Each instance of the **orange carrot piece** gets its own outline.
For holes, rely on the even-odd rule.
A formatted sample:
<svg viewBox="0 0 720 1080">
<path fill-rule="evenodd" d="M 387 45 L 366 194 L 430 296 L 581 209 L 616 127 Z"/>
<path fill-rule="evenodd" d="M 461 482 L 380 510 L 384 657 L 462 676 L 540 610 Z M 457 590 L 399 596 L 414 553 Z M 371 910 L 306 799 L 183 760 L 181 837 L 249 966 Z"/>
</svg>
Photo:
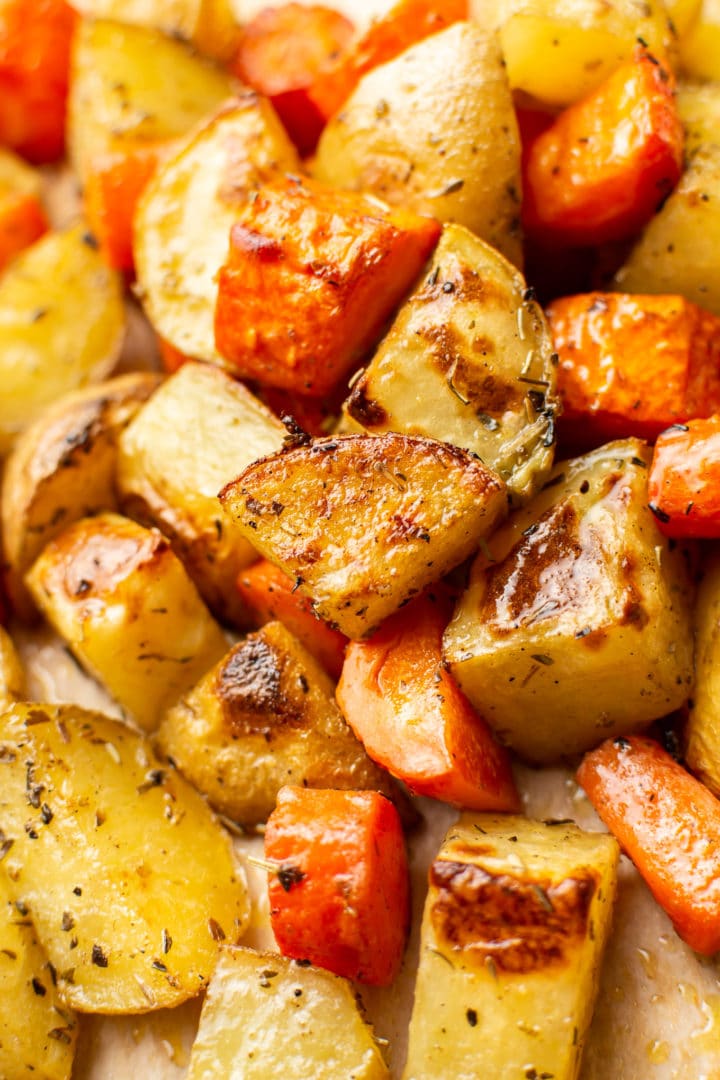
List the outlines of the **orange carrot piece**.
<svg viewBox="0 0 720 1080">
<path fill-rule="evenodd" d="M 415 792 L 470 809 L 482 811 L 518 811 L 520 806 L 507 752 L 494 739 L 483 719 L 477 714 L 444 665 L 442 655 L 442 637 L 451 613 L 451 604 L 437 593 L 422 596 L 386 621 L 369 640 L 349 643 L 336 697 L 343 714 L 371 757 Z"/>
<path fill-rule="evenodd" d="M 720 538 L 720 414 L 707 418 L 689 420 L 686 424 L 677 424 L 660 434 L 656 444 L 648 482 L 649 504 L 661 532 L 673 538 Z"/>
<path fill-rule="evenodd" d="M 0 144 L 9 147 L 35 163 L 53 161 L 62 155 L 64 147 L 66 102 L 69 73 L 70 46 L 77 16 L 66 0 L 0 0 Z"/>
<path fill-rule="evenodd" d="M 387 319 L 417 277 L 440 235 L 438 222 L 401 208 L 384 210 L 363 194 L 330 189 L 312 181 L 289 177 L 260 188 L 255 199 L 239 210 L 239 219 L 231 231 L 229 259 L 220 271 L 215 323 L 217 347 L 236 375 L 317 398 L 332 392 L 380 335 Z"/>
<path fill-rule="evenodd" d="M 635 736 L 608 740 L 585 757 L 578 771 L 578 779 L 599 815 L 633 861 L 658 902 L 670 917 L 679 936 L 696 951 L 708 956 L 720 950 L 720 803 L 703 784 L 692 776 L 652 739 Z"/>
<path fill-rule="evenodd" d="M 32 194 L 0 189 L 0 272 L 19 253 L 42 236 L 48 227 L 47 219 L 38 198 Z"/>
<path fill-rule="evenodd" d="M 314 149 L 326 120 L 308 94 L 318 77 L 349 45 L 354 33 L 353 24 L 337 11 L 320 5 L 307 6 L 299 3 L 289 3 L 276 8 L 266 8 L 245 26 L 233 69 L 238 77 L 269 98 L 301 154 L 306 155 Z"/>
<path fill-rule="evenodd" d="M 597 442 L 631 435 L 654 440 L 668 425 L 720 412 L 720 319 L 679 296 L 654 296 L 598 292 L 557 299 L 546 309 L 558 358 L 558 388 L 564 411 L 559 426 L 562 435 L 587 437 L 590 432 Z"/>
<path fill-rule="evenodd" d="M 241 572 L 237 582 L 237 588 L 255 626 L 259 627 L 271 621 L 278 620 L 284 624 L 335 680 L 342 670 L 347 638 L 338 631 L 331 628 L 314 614 L 311 601 L 296 590 L 294 580 L 267 560 L 263 559 Z"/>
<path fill-rule="evenodd" d="M 523 182 L 524 195 L 523 222 L 528 233 L 544 235 L 556 242 L 572 245 L 589 245 L 627 238 L 642 229 L 677 183 L 683 167 L 684 136 L 674 97 L 674 79 L 670 70 L 641 48 L 632 61 L 619 67 L 592 95 L 562 112 L 550 128 L 538 135 L 529 146 Z"/>
<path fill-rule="evenodd" d="M 151 147 L 109 153 L 91 164 L 85 184 L 84 197 L 85 210 L 91 230 L 97 239 L 102 253 L 110 266 L 121 271 L 131 272 L 134 268 L 133 245 L 133 217 L 139 199 L 157 167 L 158 151 Z"/>
<path fill-rule="evenodd" d="M 156 335 L 156 339 L 160 360 L 163 370 L 169 374 L 173 374 L 175 372 L 186 363 L 193 362 L 193 358 L 187 356 L 160 335 Z"/>
<path fill-rule="evenodd" d="M 281 953 L 295 959 L 306 959 L 335 973 L 370 985 L 387 986 L 394 980 L 402 960 L 409 923 L 409 884 L 407 858 L 400 819 L 394 805 L 380 793 L 326 790 L 285 787 L 280 790 L 276 808 L 266 823 L 265 856 L 278 867 L 269 877 L 270 920 Z"/>
<path fill-rule="evenodd" d="M 309 92 L 310 99 L 325 121 L 335 114 L 350 95 L 364 74 L 381 64 L 389 62 L 408 48 L 458 21 L 469 18 L 467 0 L 400 0 L 385 15 L 374 21 L 353 46 L 339 56 L 335 64 L 324 71 Z"/>
</svg>

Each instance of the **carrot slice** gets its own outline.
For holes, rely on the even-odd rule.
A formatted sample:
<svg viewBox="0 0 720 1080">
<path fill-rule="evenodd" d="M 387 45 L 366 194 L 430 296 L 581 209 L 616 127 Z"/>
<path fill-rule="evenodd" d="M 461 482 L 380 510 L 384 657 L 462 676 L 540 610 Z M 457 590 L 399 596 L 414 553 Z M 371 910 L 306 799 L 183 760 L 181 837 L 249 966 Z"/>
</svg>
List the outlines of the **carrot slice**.
<svg viewBox="0 0 720 1080">
<path fill-rule="evenodd" d="M 694 950 L 709 956 L 720 950 L 720 802 L 652 739 L 634 736 L 609 740 L 585 756 L 578 772 L 578 779 L 599 815 L 633 861 L 656 899 L 670 917 L 679 936 Z"/>
<path fill-rule="evenodd" d="M 301 154 L 306 155 L 314 149 L 326 120 L 308 93 L 320 74 L 349 46 L 354 33 L 353 24 L 338 11 L 319 5 L 306 6 L 298 3 L 289 3 L 279 7 L 264 9 L 245 27 L 233 69 L 242 80 L 269 98 Z"/>
<path fill-rule="evenodd" d="M 144 147 L 125 152 L 119 151 L 108 154 L 101 159 L 93 162 L 85 183 L 84 200 L 86 215 L 92 231 L 108 264 L 115 269 L 130 272 L 134 268 L 133 245 L 133 216 L 139 199 L 157 167 L 158 151 L 151 147 Z"/>
<path fill-rule="evenodd" d="M 220 271 L 215 323 L 217 347 L 236 375 L 315 397 L 331 393 L 380 335 L 387 318 L 413 283 L 441 233 L 438 222 L 401 208 L 385 209 L 363 194 L 333 190 L 315 182 L 289 177 L 258 189 L 257 196 L 239 211 L 239 221 L 232 227 L 228 260 Z"/>
<path fill-rule="evenodd" d="M 342 669 L 347 639 L 344 635 L 328 626 L 314 614 L 311 600 L 298 592 L 292 579 L 286 574 L 267 560 L 263 559 L 241 572 L 238 578 L 237 587 L 241 597 L 248 609 L 250 617 L 258 627 L 277 619 L 296 637 L 334 679 L 338 678 Z"/>
<path fill-rule="evenodd" d="M 560 425 L 561 433 L 586 443 L 590 435 L 599 443 L 613 438 L 633 436 L 654 440 L 668 425 L 720 412 L 720 319 L 679 296 L 652 296 L 595 292 L 556 300 L 546 309 L 559 361 L 557 387 L 564 409 Z"/>
<path fill-rule="evenodd" d="M 0 144 L 11 148 L 35 163 L 53 161 L 62 155 L 65 141 L 65 118 L 71 42 L 77 16 L 65 0 L 1 0 L 0 5 Z"/>
<path fill-rule="evenodd" d="M 707 418 L 690 420 L 687 424 L 677 424 L 660 434 L 656 444 L 648 484 L 649 503 L 661 532 L 668 536 L 678 538 L 720 538 L 720 414 Z"/>
<path fill-rule="evenodd" d="M 265 857 L 277 866 L 268 879 L 271 922 L 281 953 L 296 959 L 306 959 L 335 973 L 370 985 L 387 986 L 394 980 L 401 964 L 409 923 L 409 885 L 407 859 L 400 818 L 392 803 L 379 793 L 283 787 L 278 796 L 277 806 L 268 820 L 265 835 Z"/>
<path fill-rule="evenodd" d="M 400 0 L 385 15 L 374 21 L 352 47 L 340 55 L 334 65 L 328 67 L 309 90 L 310 99 L 325 122 L 338 111 L 352 92 L 364 74 L 381 64 L 389 62 L 406 49 L 458 21 L 468 18 L 468 0 Z"/>
<path fill-rule="evenodd" d="M 442 661 L 442 637 L 451 613 L 450 601 L 436 592 L 420 597 L 386 621 L 368 641 L 350 642 L 336 695 L 340 709 L 371 757 L 415 792 L 474 810 L 517 811 L 520 806 L 507 752 L 495 741 L 488 727 L 469 702 Z"/>
<path fill-rule="evenodd" d="M 38 198 L 33 194 L 0 189 L 0 271 L 19 253 L 43 235 L 48 226 L 44 211 Z"/>
<path fill-rule="evenodd" d="M 652 216 L 679 180 L 683 165 L 684 136 L 674 97 L 675 84 L 671 71 L 643 49 L 638 49 L 633 60 L 617 69 L 593 94 L 562 112 L 552 125 L 531 142 L 525 160 L 523 222 L 528 233 L 545 235 L 556 242 L 572 245 L 591 245 L 626 238 L 639 231 Z"/>
</svg>

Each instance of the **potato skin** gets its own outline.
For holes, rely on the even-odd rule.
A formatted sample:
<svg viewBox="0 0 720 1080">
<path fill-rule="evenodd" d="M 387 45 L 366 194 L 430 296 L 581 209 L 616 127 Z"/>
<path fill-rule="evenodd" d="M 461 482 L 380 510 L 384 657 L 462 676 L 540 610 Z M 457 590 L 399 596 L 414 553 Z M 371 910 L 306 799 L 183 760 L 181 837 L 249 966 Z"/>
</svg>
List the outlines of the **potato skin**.
<svg viewBox="0 0 720 1080">
<path fill-rule="evenodd" d="M 388 774 L 372 762 L 344 720 L 334 700 L 333 683 L 316 661 L 280 622 L 271 622 L 236 645 L 206 676 L 167 713 L 156 736 L 163 752 L 171 757 L 183 773 L 208 799 L 212 806 L 243 826 L 265 822 L 274 808 L 278 791 L 285 783 L 318 788 L 340 788 L 381 791 L 392 798 L 395 793 Z"/>
<path fill-rule="evenodd" d="M 300 589 L 313 600 L 316 612 L 351 638 L 366 636 L 390 613 L 472 553 L 507 511 L 506 486 L 473 455 L 434 440 L 389 433 L 381 436 L 350 435 L 316 440 L 251 465 L 221 493 L 220 500 L 258 550 L 296 580 Z"/>
</svg>

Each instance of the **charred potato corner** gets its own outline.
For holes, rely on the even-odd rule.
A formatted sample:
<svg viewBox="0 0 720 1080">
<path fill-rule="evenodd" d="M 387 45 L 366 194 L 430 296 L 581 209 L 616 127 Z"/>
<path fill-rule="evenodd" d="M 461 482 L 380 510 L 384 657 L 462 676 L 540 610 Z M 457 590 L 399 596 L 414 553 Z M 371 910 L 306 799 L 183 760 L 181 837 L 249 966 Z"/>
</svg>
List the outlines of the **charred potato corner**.
<svg viewBox="0 0 720 1080">
<path fill-rule="evenodd" d="M 720 1065 L 720 15 L 711 0 L 300 0 L 0 0 L 0 1080 L 718 1080 Z"/>
</svg>

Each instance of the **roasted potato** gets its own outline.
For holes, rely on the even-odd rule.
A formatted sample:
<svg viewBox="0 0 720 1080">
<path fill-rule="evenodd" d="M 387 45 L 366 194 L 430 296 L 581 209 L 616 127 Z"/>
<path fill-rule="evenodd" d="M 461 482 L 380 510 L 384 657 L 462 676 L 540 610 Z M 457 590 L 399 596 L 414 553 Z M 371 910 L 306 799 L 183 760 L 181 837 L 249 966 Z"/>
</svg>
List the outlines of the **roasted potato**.
<svg viewBox="0 0 720 1080">
<path fill-rule="evenodd" d="M 521 258 L 519 212 L 521 194 L 519 137 L 514 109 L 497 36 L 469 22 L 460 22 L 408 49 L 396 59 L 369 72 L 322 134 L 313 168 L 318 179 L 335 186 L 374 193 L 387 202 L 432 215 L 440 221 L 462 224 L 518 264 Z"/>
<path fill-rule="evenodd" d="M 553 1077 L 557 1080 L 577 1080 L 584 1041 L 598 988 L 601 959 L 610 928 L 619 851 L 616 841 L 608 835 L 585 833 L 572 824 L 540 823 L 520 817 L 465 814 L 450 831 L 430 870 L 430 886 L 423 917 L 420 958 L 404 1080 L 456 1080 L 460 1077 L 488 1076 L 496 1080 Z"/>
<path fill-rule="evenodd" d="M 201 52 L 222 61 L 230 60 L 234 56 L 240 33 L 231 0 L 72 0 L 72 6 L 84 15 L 92 18 L 115 20 L 152 30 L 159 30 L 169 37 L 182 39 L 190 42 Z M 166 100 L 170 97 L 165 86 L 164 93 Z"/>
<path fill-rule="evenodd" d="M 19 436 L 5 466 L 0 507 L 4 554 L 8 572 L 7 583 L 15 611 L 29 618 L 35 610 L 22 578 L 46 544 L 72 522 L 100 511 L 117 508 L 115 481 L 118 435 L 140 405 L 159 386 L 159 375 L 138 372 L 120 376 L 103 383 L 67 394 L 51 405 Z"/>
<path fill-rule="evenodd" d="M 12 639 L 6 630 L 0 625 L 0 712 L 11 705 L 15 701 L 24 698 L 26 690 L 24 670 Z"/>
<path fill-rule="evenodd" d="M 544 480 L 553 462 L 556 375 L 551 337 L 542 312 L 520 274 L 502 256 L 459 225 L 446 226 L 426 276 L 406 302 L 366 370 L 354 384 L 344 407 L 349 417 L 370 432 L 391 431 L 434 438 L 473 451 L 506 482 L 510 496 L 517 502 L 526 500 Z"/>
<path fill-rule="evenodd" d="M 312 599 L 317 613 L 351 638 L 366 636 L 388 615 L 473 552 L 507 510 L 506 486 L 472 454 L 433 440 L 389 433 L 381 436 L 350 435 L 316 440 L 251 465 L 221 493 L 221 502 L 258 550 L 296 580 L 300 590 Z"/>
<path fill-rule="evenodd" d="M 147 731 L 157 727 L 165 710 L 196 682 L 225 652 L 228 645 L 220 628 L 208 612 L 179 559 L 158 529 L 149 530 L 116 514 L 108 513 L 76 522 L 47 545 L 25 579 L 37 605 L 72 650 L 82 665 L 100 680 L 132 719 Z"/>
<path fill-rule="evenodd" d="M 394 791 L 388 774 L 373 763 L 344 720 L 335 702 L 333 683 L 317 662 L 280 622 L 271 622 L 232 648 L 225 658 L 168 712 L 158 731 L 158 744 L 196 788 L 206 794 L 212 806 L 243 826 L 264 822 L 275 807 L 277 792 L 285 784 L 325 788 L 371 789 L 393 797 Z"/>
<path fill-rule="evenodd" d="M 281 1076 L 286 1080 L 386 1080 L 390 1077 L 371 1029 L 364 1019 L 350 983 L 320 968 L 304 966 L 273 953 L 258 953 L 249 949 L 224 947 L 203 1008 L 198 1035 L 192 1051 L 188 1080 L 227 1080 L 234 1076 L 246 1080 L 264 1080 Z"/>
<path fill-rule="evenodd" d="M 106 268 L 83 224 L 78 224 L 64 231 L 49 233 L 16 258 L 0 281 L 0 455 L 8 451 L 19 432 L 37 417 L 44 408 L 65 393 L 109 374 L 118 357 L 124 334 L 124 317 L 119 278 Z"/>
<path fill-rule="evenodd" d="M 235 220 L 237 204 L 247 198 L 250 191 L 277 169 L 292 172 L 301 169 L 297 153 L 269 102 L 251 91 L 245 91 L 202 129 L 184 142 L 178 153 L 160 167 L 142 197 L 135 218 L 135 254 L 139 293 L 154 328 L 167 342 L 185 356 L 222 363 L 214 341 L 214 315 L 217 292 L 216 275 L 227 258 L 230 229 Z"/>
<path fill-rule="evenodd" d="M 20 157 L 6 148 L 0 148 L 0 189 L 5 188 L 40 197 L 42 186 L 42 180 L 40 172 L 28 164 Z"/>
<path fill-rule="evenodd" d="M 720 144 L 720 83 L 701 84 L 682 82 L 677 86 L 676 97 L 677 108 L 685 130 L 685 153 L 687 160 L 691 160 L 697 150 L 707 145 Z"/>
<path fill-rule="evenodd" d="M 281 422 L 242 385 L 223 372 L 206 364 L 186 364 L 165 382 L 121 436 L 117 479 L 125 512 L 144 523 L 157 525 L 171 542 L 208 605 L 222 620 L 244 624 L 243 606 L 235 584 L 239 572 L 258 558 L 254 549 L 220 505 L 217 496 L 222 487 L 253 461 L 281 449 L 286 432 Z"/>
<path fill-rule="evenodd" d="M 708 553 L 704 563 L 695 612 L 695 685 L 685 730 L 686 746 L 686 759 L 689 766 L 716 795 L 720 796 L 720 660 L 720 557 L 715 553 Z"/>
<path fill-rule="evenodd" d="M 0 718 L 0 740 L 4 782 L 0 797 L 0 823 L 8 850 L 4 863 L 19 897 L 32 914 L 37 934 L 55 968 L 60 999 L 77 1010 L 104 1013 L 140 1012 L 175 1005 L 200 992 L 208 982 L 217 958 L 219 941 L 238 942 L 249 917 L 246 887 L 236 874 L 229 840 L 198 794 L 175 772 L 160 765 L 147 741 L 124 724 L 74 706 L 15 705 Z"/>
<path fill-rule="evenodd" d="M 474 562 L 468 590 L 462 595 L 444 638 L 445 657 L 465 693 L 503 741 L 533 763 L 549 762 L 589 748 L 609 736 L 636 730 L 683 705 L 691 692 L 693 673 L 691 612 L 692 588 L 685 552 L 662 536 L 647 505 L 647 470 L 652 451 L 637 439 L 611 443 L 582 457 L 557 464 L 542 492 L 497 532 Z"/>
<path fill-rule="evenodd" d="M 685 74 L 693 79 L 720 81 L 720 4 L 715 0 L 702 0 L 693 5 L 696 10 L 696 17 L 690 21 L 680 41 L 680 65 Z"/>
</svg>

